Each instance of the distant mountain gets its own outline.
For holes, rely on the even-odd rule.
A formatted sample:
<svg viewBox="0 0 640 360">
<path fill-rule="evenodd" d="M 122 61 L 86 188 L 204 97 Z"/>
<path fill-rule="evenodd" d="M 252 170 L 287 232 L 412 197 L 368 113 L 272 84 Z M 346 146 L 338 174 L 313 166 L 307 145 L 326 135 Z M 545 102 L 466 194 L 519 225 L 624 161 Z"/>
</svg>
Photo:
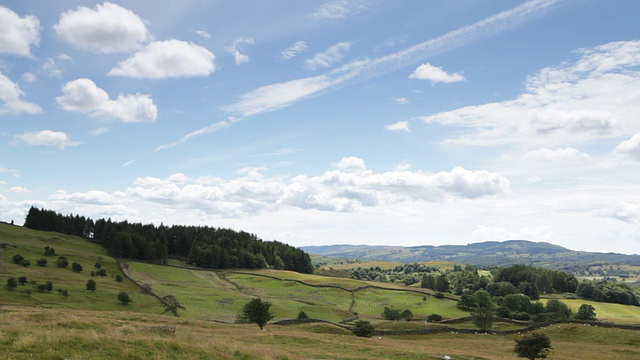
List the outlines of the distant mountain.
<svg viewBox="0 0 640 360">
<path fill-rule="evenodd" d="M 492 265 L 501 266 L 520 264 L 557 269 L 574 272 L 589 266 L 609 264 L 624 264 L 640 266 L 640 255 L 629 255 L 613 253 L 601 253 L 570 250 L 560 246 L 542 242 L 535 242 L 523 240 L 510 240 L 501 242 L 493 241 L 463 245 L 423 246 L 406 247 L 398 246 L 337 245 L 301 247 L 304 251 L 314 254 L 349 259 L 395 261 L 409 263 L 442 260 L 482 266 Z"/>
</svg>

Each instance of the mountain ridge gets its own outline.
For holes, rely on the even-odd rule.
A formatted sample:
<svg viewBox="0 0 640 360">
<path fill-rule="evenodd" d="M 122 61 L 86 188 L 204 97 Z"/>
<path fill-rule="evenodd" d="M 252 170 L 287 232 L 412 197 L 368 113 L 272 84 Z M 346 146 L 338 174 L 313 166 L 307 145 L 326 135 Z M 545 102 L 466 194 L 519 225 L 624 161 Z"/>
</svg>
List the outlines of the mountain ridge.
<svg viewBox="0 0 640 360">
<path fill-rule="evenodd" d="M 606 264 L 626 264 L 640 266 L 640 255 L 636 254 L 630 255 L 611 252 L 607 253 L 570 250 L 561 246 L 545 242 L 537 242 L 525 240 L 507 240 L 505 241 L 490 241 L 460 245 L 426 245 L 406 247 L 402 246 L 370 245 L 355 245 L 343 244 L 300 247 L 306 252 L 318 255 L 348 259 L 396 261 L 408 263 L 415 262 L 423 262 L 443 260 L 481 266 L 506 266 L 516 264 L 521 264 L 567 270 L 573 267 L 582 267 L 599 263 Z"/>
</svg>

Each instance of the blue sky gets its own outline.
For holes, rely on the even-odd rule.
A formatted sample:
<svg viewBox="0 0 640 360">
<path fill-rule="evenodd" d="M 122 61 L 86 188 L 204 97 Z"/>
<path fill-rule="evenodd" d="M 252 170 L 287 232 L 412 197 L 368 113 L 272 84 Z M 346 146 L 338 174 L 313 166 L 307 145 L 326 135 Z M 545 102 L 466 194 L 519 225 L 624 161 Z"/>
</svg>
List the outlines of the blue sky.
<svg viewBox="0 0 640 360">
<path fill-rule="evenodd" d="M 5 1 L 0 4 L 0 220 L 22 223 L 30 205 L 70 213 L 147 223 L 205 225 L 249 231 L 266 240 L 278 240 L 298 246 L 334 244 L 437 245 L 513 239 L 542 240 L 577 250 L 638 253 L 640 238 L 640 31 L 637 21 L 639 1 L 570 0 L 488 1 L 475 0 L 182 1 L 165 6 L 155 1 Z"/>
</svg>

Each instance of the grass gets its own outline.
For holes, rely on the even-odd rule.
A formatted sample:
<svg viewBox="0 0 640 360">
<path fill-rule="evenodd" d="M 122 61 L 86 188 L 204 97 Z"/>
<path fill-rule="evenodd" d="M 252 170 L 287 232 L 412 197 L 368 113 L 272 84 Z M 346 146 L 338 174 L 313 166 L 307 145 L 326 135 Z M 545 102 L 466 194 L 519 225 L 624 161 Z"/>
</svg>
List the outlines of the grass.
<svg viewBox="0 0 640 360">
<path fill-rule="evenodd" d="M 105 249 L 100 246 L 78 238 L 51 232 L 43 232 L 2 224 L 0 228 L 0 243 L 8 243 L 16 246 L 6 246 L 2 253 L 2 262 L 0 268 L 0 300 L 6 304 L 13 304 L 86 310 L 122 310 L 123 306 L 117 301 L 117 294 L 121 291 L 128 292 L 134 300 L 125 308 L 132 311 L 149 312 L 160 312 L 161 308 L 157 300 L 152 297 L 140 294 L 138 286 L 125 278 L 123 282 L 116 282 L 114 277 L 122 274 L 113 258 L 107 256 Z M 9 276 L 16 278 L 26 276 L 30 283 L 26 285 L 19 285 L 17 289 L 9 291 L 4 287 Z M 34 283 L 43 284 L 50 280 L 54 287 L 53 293 L 38 293 Z M 89 274 L 95 270 L 94 265 L 98 260 L 107 271 L 107 277 L 93 277 Z M 11 260 L 16 253 L 31 261 L 31 265 L 27 267 L 15 264 Z M 55 265 L 58 256 L 65 256 L 69 262 L 68 268 L 60 268 Z M 93 292 L 86 290 L 86 281 L 92 278 L 97 284 L 97 290 Z M 79 273 L 71 271 L 71 265 L 74 261 L 83 265 L 83 271 Z M 44 257 L 44 246 L 49 246 L 55 249 L 56 255 Z M 45 258 L 49 261 L 45 267 L 36 266 L 36 259 Z M 65 298 L 56 290 L 63 289 L 68 291 L 69 297 Z M 24 293 L 27 288 L 33 292 L 29 297 Z"/>
<path fill-rule="evenodd" d="M 621 324 L 640 324 L 640 307 L 618 304 L 599 302 L 582 299 L 560 299 L 563 303 L 567 304 L 572 311 L 576 314 L 581 304 L 589 304 L 594 307 L 598 320 L 603 321 Z M 545 303 L 546 303 L 546 299 L 540 299 Z"/>
<path fill-rule="evenodd" d="M 519 336 L 475 335 L 445 333 L 416 336 L 387 336 L 380 338 L 358 338 L 341 328 L 327 324 L 309 324 L 283 327 L 269 324 L 263 332 L 254 325 L 234 325 L 157 315 L 126 312 L 52 309 L 12 306 L 5 306 L 0 315 L 0 358 L 10 360 L 33 359 L 36 353 L 38 359 L 261 359 L 270 360 L 323 359 L 441 359 L 445 354 L 457 360 L 515 358 L 513 351 L 514 341 Z M 629 360 L 640 358 L 640 339 L 636 331 L 607 329 L 564 324 L 541 330 L 551 338 L 553 348 L 550 359 L 608 359 Z M 165 325 L 175 326 L 175 334 L 159 330 Z"/>
</svg>

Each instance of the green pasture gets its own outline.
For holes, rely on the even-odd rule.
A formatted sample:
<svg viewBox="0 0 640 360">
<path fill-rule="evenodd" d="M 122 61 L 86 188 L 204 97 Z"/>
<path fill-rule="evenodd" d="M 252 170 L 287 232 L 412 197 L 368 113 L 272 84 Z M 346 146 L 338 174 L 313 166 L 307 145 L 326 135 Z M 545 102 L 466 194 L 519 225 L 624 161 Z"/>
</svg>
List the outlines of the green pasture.
<svg viewBox="0 0 640 360">
<path fill-rule="evenodd" d="M 0 262 L 0 303 L 9 304 L 89 310 L 122 310 L 157 313 L 161 311 L 158 301 L 150 296 L 140 294 L 137 286 L 125 278 L 123 282 L 116 282 L 114 276 L 122 275 L 115 260 L 107 255 L 105 249 L 98 245 L 79 238 L 52 232 L 35 231 L 22 227 L 0 224 L 0 243 L 5 243 Z M 20 285 L 14 291 L 7 290 L 5 286 L 8 278 L 13 277 L 17 279 L 22 276 L 26 276 L 30 284 Z M 32 263 L 28 268 L 14 263 L 10 260 L 15 254 L 19 254 Z M 117 296 L 120 291 L 128 292 L 133 302 L 126 306 L 118 302 Z M 36 290 L 36 284 L 44 284 L 49 281 L 53 282 L 53 291 L 49 293 L 41 293 Z M 91 276 L 91 272 L 98 270 L 93 266 L 98 260 L 107 272 L 107 277 Z M 65 256 L 69 262 L 68 268 L 58 268 L 55 263 L 59 256 Z M 93 292 L 86 290 L 86 281 L 92 278 L 97 284 L 97 290 Z M 55 256 L 44 256 L 44 246 L 54 247 Z M 73 262 L 81 264 L 84 270 L 78 273 L 71 270 Z M 37 266 L 36 261 L 44 257 L 48 262 L 46 266 Z M 66 298 L 57 291 L 59 289 L 67 290 L 70 295 Z M 25 294 L 27 289 L 32 291 L 31 295 Z"/>
</svg>

